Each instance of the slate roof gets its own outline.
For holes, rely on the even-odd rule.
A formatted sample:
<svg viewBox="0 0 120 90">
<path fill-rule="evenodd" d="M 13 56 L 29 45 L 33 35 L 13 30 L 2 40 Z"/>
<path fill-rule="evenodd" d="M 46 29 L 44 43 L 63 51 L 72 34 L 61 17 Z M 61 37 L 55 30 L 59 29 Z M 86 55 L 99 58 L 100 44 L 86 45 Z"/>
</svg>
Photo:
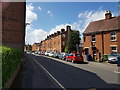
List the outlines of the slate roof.
<svg viewBox="0 0 120 90">
<path fill-rule="evenodd" d="M 92 33 L 97 32 L 107 31 L 116 30 L 120 29 L 120 16 L 116 16 L 118 17 L 112 17 L 111 19 L 107 20 L 105 19 L 93 22 L 90 23 L 83 33 L 84 34 Z"/>
</svg>

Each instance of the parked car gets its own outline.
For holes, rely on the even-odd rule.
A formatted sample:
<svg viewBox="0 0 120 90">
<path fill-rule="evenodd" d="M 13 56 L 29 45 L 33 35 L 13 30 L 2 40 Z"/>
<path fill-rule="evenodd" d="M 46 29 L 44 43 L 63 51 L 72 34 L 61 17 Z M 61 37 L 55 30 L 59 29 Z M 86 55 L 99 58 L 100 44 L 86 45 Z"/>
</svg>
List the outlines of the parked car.
<svg viewBox="0 0 120 90">
<path fill-rule="evenodd" d="M 117 63 L 118 59 L 119 56 L 120 58 L 120 53 L 113 53 L 109 55 L 108 58 L 108 62 L 111 63 Z"/>
<path fill-rule="evenodd" d="M 45 52 L 41 52 L 41 55 L 45 55 Z"/>
<path fill-rule="evenodd" d="M 54 55 L 54 52 L 50 52 L 49 55 L 51 57 L 55 56 Z"/>
<path fill-rule="evenodd" d="M 45 52 L 45 55 L 48 56 L 49 56 L 49 53 L 51 52 Z"/>
<path fill-rule="evenodd" d="M 38 51 L 39 56 L 41 53 L 41 51 Z"/>
<path fill-rule="evenodd" d="M 83 57 L 82 55 L 75 53 L 71 53 L 66 56 L 66 61 L 72 61 L 73 64 L 75 61 L 84 62 Z"/>
<path fill-rule="evenodd" d="M 64 60 L 66 60 L 66 55 L 67 57 L 68 53 L 62 52 L 61 54 L 60 52 L 59 59 Z"/>
<path fill-rule="evenodd" d="M 59 52 L 55 52 L 53 57 L 56 58 L 58 58 L 60 54 Z"/>
</svg>

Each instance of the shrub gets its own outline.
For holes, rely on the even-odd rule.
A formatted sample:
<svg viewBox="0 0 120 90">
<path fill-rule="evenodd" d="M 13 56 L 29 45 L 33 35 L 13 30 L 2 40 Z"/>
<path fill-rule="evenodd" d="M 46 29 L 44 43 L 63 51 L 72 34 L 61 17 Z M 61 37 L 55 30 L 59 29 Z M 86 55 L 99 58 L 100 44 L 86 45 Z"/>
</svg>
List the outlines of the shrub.
<svg viewBox="0 0 120 90">
<path fill-rule="evenodd" d="M 107 54 L 105 55 L 103 55 L 103 61 L 107 61 L 108 60 L 108 56 L 110 55 Z"/>
<path fill-rule="evenodd" d="M 18 66 L 21 62 L 21 59 L 23 55 L 22 51 L 18 49 L 6 47 L 7 46 L 0 46 L 0 52 L 2 55 L 2 84 L 3 88 L 4 86 L 13 74 L 16 70 Z"/>
</svg>

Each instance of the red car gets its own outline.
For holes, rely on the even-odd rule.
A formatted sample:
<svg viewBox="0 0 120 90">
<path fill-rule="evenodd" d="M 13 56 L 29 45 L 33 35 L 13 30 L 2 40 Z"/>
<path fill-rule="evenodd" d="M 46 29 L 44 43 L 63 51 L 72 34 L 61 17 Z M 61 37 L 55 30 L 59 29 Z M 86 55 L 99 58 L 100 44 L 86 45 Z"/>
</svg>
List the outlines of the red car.
<svg viewBox="0 0 120 90">
<path fill-rule="evenodd" d="M 82 55 L 75 53 L 71 53 L 66 56 L 66 61 L 72 61 L 73 64 L 75 61 L 84 62 L 83 57 Z"/>
</svg>

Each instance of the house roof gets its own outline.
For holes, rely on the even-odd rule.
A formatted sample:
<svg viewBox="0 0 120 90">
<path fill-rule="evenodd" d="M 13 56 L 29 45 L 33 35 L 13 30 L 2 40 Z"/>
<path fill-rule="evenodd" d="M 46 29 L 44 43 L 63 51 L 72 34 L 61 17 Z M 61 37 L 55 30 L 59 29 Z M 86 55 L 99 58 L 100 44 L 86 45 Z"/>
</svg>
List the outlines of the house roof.
<svg viewBox="0 0 120 90">
<path fill-rule="evenodd" d="M 84 34 L 93 33 L 97 32 L 108 31 L 120 29 L 120 22 L 118 24 L 118 20 L 119 22 L 120 20 L 120 16 L 116 16 L 118 17 L 112 17 L 111 19 L 107 20 L 105 19 L 93 22 L 90 23 L 83 33 Z M 119 27 L 118 28 L 118 26 L 119 26 Z"/>
</svg>

